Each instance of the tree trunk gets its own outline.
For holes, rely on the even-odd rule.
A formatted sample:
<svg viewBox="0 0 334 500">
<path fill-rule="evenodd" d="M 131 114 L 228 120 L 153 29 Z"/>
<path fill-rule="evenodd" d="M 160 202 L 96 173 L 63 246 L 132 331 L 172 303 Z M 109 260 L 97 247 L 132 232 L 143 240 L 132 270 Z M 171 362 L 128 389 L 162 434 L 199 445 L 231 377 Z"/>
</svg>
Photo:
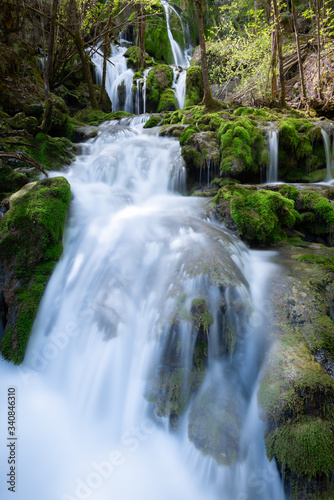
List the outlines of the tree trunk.
<svg viewBox="0 0 334 500">
<path fill-rule="evenodd" d="M 275 21 L 275 30 L 277 43 L 278 53 L 279 70 L 280 84 L 280 103 L 282 107 L 286 107 L 285 92 L 285 82 L 283 66 L 282 40 L 281 39 L 280 19 L 278 7 L 277 0 L 273 0 L 274 13 Z"/>
<path fill-rule="evenodd" d="M 277 100 L 277 49 L 276 36 L 276 32 L 275 28 L 274 28 L 271 35 L 271 96 L 273 100 Z"/>
<path fill-rule="evenodd" d="M 53 106 L 51 97 L 50 84 L 52 77 L 53 69 L 55 29 L 58 10 L 59 0 L 53 0 L 52 7 L 50 26 L 50 30 L 48 42 L 48 50 L 45 68 L 43 76 L 45 96 L 45 108 L 43 117 L 43 121 L 41 127 L 43 132 L 46 133 L 50 130 L 51 126 L 52 118 L 52 110 Z M 44 58 L 45 60 L 45 53 Z"/>
<path fill-rule="evenodd" d="M 297 18 L 295 6 L 295 0 L 291 0 L 291 4 L 293 17 L 293 21 L 295 34 L 296 42 L 297 53 L 299 66 L 301 84 L 302 96 L 302 101 L 306 101 L 307 99 L 305 84 L 304 76 L 303 67 L 300 50 L 299 38 L 297 24 Z"/>
<path fill-rule="evenodd" d="M 75 43 L 80 59 L 82 63 L 85 75 L 87 81 L 90 98 L 91 105 L 93 109 L 98 109 L 98 105 L 97 101 L 91 72 L 90 70 L 88 58 L 84 48 L 84 44 L 83 40 L 81 36 L 80 29 L 79 17 L 76 2 L 76 0 L 70 0 L 70 4 L 72 7 L 73 14 L 75 25 L 74 33 L 73 34 Z"/>
<path fill-rule="evenodd" d="M 317 36 L 317 43 L 318 47 L 317 56 L 317 66 L 318 86 L 318 95 L 319 99 L 322 99 L 321 78 L 321 41 L 320 32 L 321 28 L 320 23 L 320 1 L 316 0 L 316 4 L 315 8 L 316 14 Z"/>
<path fill-rule="evenodd" d="M 205 104 L 208 108 L 213 108 L 217 103 L 212 96 L 211 91 L 208 74 L 208 70 L 206 49 L 204 33 L 204 24 L 202 8 L 202 0 L 195 0 L 195 5 L 197 13 L 198 20 L 199 38 L 201 50 L 201 63 L 203 79 L 204 89 L 204 96 L 203 100 Z"/>
<path fill-rule="evenodd" d="M 140 68 L 144 68 L 145 66 L 145 33 L 146 21 L 145 17 L 146 13 L 145 8 L 142 4 L 141 9 L 141 19 L 139 29 L 139 38 L 140 56 L 139 65 L 140 63 Z"/>
<path fill-rule="evenodd" d="M 106 28 L 107 32 L 104 39 L 103 52 L 103 71 L 102 75 L 101 96 L 101 107 L 104 112 L 108 109 L 109 99 L 108 95 L 106 91 L 106 82 L 107 64 L 107 60 L 108 52 L 110 41 L 110 35 L 109 33 L 111 25 L 112 19 L 112 8 L 111 8 Z"/>
</svg>

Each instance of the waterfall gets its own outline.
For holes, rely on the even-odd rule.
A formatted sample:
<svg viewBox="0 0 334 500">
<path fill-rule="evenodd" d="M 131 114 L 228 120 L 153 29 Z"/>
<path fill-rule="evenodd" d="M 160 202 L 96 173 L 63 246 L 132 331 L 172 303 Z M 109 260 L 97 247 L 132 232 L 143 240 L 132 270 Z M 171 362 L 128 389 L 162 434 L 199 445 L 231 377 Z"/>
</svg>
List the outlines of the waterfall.
<svg viewBox="0 0 334 500">
<path fill-rule="evenodd" d="M 323 137 L 326 159 L 326 165 L 327 171 L 326 182 L 328 182 L 332 183 L 334 178 L 334 133 L 332 136 L 326 131 L 322 128 L 321 127 L 321 132 Z M 332 140 L 332 145 L 331 142 L 331 138 Z"/>
<path fill-rule="evenodd" d="M 179 45 L 175 40 L 172 33 L 170 26 L 170 11 L 176 12 L 172 8 L 166 0 L 162 0 L 162 5 L 165 11 L 167 27 L 168 38 L 170 43 L 173 55 L 175 65 L 185 67 L 187 66 L 187 60 Z"/>
<path fill-rule="evenodd" d="M 269 159 L 267 171 L 267 176 L 266 183 L 274 183 L 278 181 L 278 129 L 270 128 L 268 132 L 268 151 Z"/>
<path fill-rule="evenodd" d="M 20 367 L 0 361 L 0 400 L 6 403 L 8 387 L 16 386 L 17 396 L 17 455 L 18 459 L 16 500 L 107 500 L 111 499 L 210 500 L 285 500 L 276 466 L 266 458 L 263 439 L 264 425 L 259 419 L 256 398 L 258 379 L 271 316 L 267 300 L 267 285 L 274 273 L 279 272 L 274 253 L 249 251 L 240 240 L 221 225 L 206 218 L 203 199 L 183 197 L 168 188 L 182 187 L 184 168 L 178 140 L 159 137 L 142 128 L 148 115 L 101 124 L 97 137 L 87 142 L 84 154 L 78 157 L 65 176 L 70 182 L 73 195 L 64 237 L 64 252 L 49 282 L 38 311 L 24 361 Z M 203 397 L 208 397 L 212 405 L 230 403 L 238 408 L 239 431 L 232 443 L 235 448 L 235 465 L 223 466 L 197 449 L 187 435 L 196 437 L 199 411 Z M 179 388 L 185 395 L 183 413 L 173 432 L 174 418 L 165 416 L 170 410 L 164 399 L 167 389 L 155 384 L 162 376 L 167 385 L 183 376 Z M 187 396 L 190 385 L 189 373 L 202 345 L 207 343 L 206 377 L 201 371 L 191 372 L 198 387 L 193 397 Z M 202 338 L 190 320 L 205 300 L 210 311 L 205 316 L 211 332 Z M 7 404 L 0 404 L 0 419 L 2 433 L 7 427 Z M 4 479 L 0 484 L 0 498 L 7 500 L 11 497 Z M 8 450 L 3 439 L 0 448 L 1 463 L 6 467 Z M 228 355 L 222 354 L 227 344 L 231 347 Z M 203 406 L 207 419 L 211 407 Z M 238 341 L 233 348 L 233 330 Z"/>
<path fill-rule="evenodd" d="M 130 113 L 133 113 L 133 102 L 132 93 L 133 77 L 134 73 L 133 70 L 127 68 L 127 59 L 123 56 L 128 47 L 122 47 L 111 45 L 111 54 L 110 61 L 107 62 L 106 85 L 106 91 L 108 94 L 112 103 L 112 110 L 114 111 L 123 110 Z M 98 85 L 102 85 L 103 65 L 103 57 L 99 51 L 96 51 L 92 57 L 92 63 L 94 64 L 96 81 Z"/>
<path fill-rule="evenodd" d="M 185 70 L 181 70 L 177 67 L 173 67 L 173 75 L 174 75 L 172 88 L 174 89 L 175 95 L 180 109 L 184 108 L 185 102 L 185 90 L 186 72 Z"/>
</svg>

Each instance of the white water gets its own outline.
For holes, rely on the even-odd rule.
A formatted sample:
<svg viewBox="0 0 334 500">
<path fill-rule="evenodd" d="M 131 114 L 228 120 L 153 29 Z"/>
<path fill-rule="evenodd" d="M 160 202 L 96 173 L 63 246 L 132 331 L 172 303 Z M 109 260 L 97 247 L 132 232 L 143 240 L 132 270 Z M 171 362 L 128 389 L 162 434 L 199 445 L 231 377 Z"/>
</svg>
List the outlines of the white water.
<svg viewBox="0 0 334 500">
<path fill-rule="evenodd" d="M 268 132 L 268 145 L 269 161 L 267 170 L 267 174 L 266 183 L 274 183 L 278 181 L 278 129 L 270 128 Z"/>
<path fill-rule="evenodd" d="M 321 129 L 322 136 L 323 136 L 326 159 L 327 176 L 326 176 L 325 182 L 332 183 L 333 183 L 334 179 L 334 134 L 332 134 L 332 138 L 329 133 L 323 129 Z"/>
<path fill-rule="evenodd" d="M 132 114 L 133 110 L 132 88 L 134 71 L 127 68 L 127 59 L 123 56 L 128 47 L 123 47 L 111 45 L 111 56 L 107 62 L 106 83 L 106 91 L 109 96 L 112 103 L 112 109 L 113 111 L 123 110 Z M 100 52 L 95 52 L 92 57 L 92 61 L 95 67 L 95 73 L 96 83 L 101 86 L 102 82 L 103 70 L 103 57 Z M 120 101 L 120 89 L 122 89 L 122 98 Z"/>
<path fill-rule="evenodd" d="M 19 368 L 0 361 L 0 421 L 1 499 L 33 500 L 156 500 L 285 500 L 275 466 L 267 461 L 263 441 L 264 427 L 257 415 L 256 394 L 263 337 L 267 335 L 270 313 L 266 298 L 268 281 L 277 268 L 270 253 L 248 251 L 244 245 L 221 226 L 203 218 L 202 199 L 182 197 L 168 190 L 168 186 L 176 185 L 182 171 L 179 141 L 157 137 L 141 129 L 147 116 L 102 124 L 98 137 L 88 142 L 66 176 L 70 182 L 73 194 L 64 241 L 64 253 L 51 278 L 41 304 L 23 365 Z M 239 439 L 240 459 L 233 467 L 219 467 L 212 458 L 203 456 L 187 438 L 187 411 L 176 433 L 169 432 L 167 419 L 155 417 L 152 405 L 144 397 L 148 375 L 162 362 L 169 322 L 180 292 L 185 294 L 185 307 L 189 308 L 192 299 L 206 294 L 215 322 L 210 332 L 208 373 L 202 387 L 215 389 L 218 398 L 231 389 L 243 408 L 243 429 Z M 229 359 L 219 357 L 216 350 L 220 333 L 216 322 L 221 296 L 217 287 L 210 286 L 208 276 L 198 274 L 198 266 L 220 261 L 229 282 L 237 285 L 226 289 L 225 298 L 228 309 L 243 299 L 246 309 L 253 302 L 254 310 L 244 325 L 240 315 L 229 313 L 239 330 L 241 348 Z M 6 446 L 7 389 L 15 385 L 17 393 L 17 474 L 15 495 L 7 490 L 6 479 L 8 450 Z M 185 353 L 184 365 L 191 363 L 193 342 L 188 321 L 180 322 L 180 340 Z"/>
<path fill-rule="evenodd" d="M 182 51 L 180 47 L 174 38 L 170 26 L 170 11 L 176 12 L 172 8 L 166 0 L 162 0 L 162 5 L 165 11 L 167 27 L 167 31 L 173 55 L 174 61 L 175 66 L 187 67 L 187 61 L 185 55 Z"/>
</svg>

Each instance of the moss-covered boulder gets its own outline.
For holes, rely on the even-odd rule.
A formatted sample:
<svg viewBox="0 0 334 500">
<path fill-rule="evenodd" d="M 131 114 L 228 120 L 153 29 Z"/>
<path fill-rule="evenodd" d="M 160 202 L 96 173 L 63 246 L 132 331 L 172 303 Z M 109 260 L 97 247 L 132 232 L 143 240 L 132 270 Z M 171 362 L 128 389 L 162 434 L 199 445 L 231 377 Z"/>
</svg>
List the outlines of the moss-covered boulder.
<svg viewBox="0 0 334 500">
<path fill-rule="evenodd" d="M 317 182 L 325 179 L 326 173 L 325 169 L 326 165 L 325 153 L 321 129 L 317 124 L 301 118 L 285 117 L 278 122 L 279 138 L 279 178 L 287 182 Z"/>
<path fill-rule="evenodd" d="M 322 185 L 312 186 L 298 185 L 296 186 L 286 185 L 280 186 L 266 186 L 267 189 L 279 191 L 283 196 L 295 202 L 295 208 L 301 216 L 296 221 L 295 230 L 298 231 L 303 240 L 323 243 L 332 246 L 334 242 L 332 236 L 334 229 L 334 193 L 332 189 Z"/>
<path fill-rule="evenodd" d="M 213 456 L 219 464 L 230 465 L 236 461 L 238 454 L 239 440 L 241 428 L 241 417 L 242 413 L 240 403 L 237 396 L 227 385 L 229 384 L 214 384 L 203 392 L 200 392 L 196 397 L 189 414 L 188 435 L 191 442 L 205 454 Z"/>
<path fill-rule="evenodd" d="M 267 245 L 287 238 L 287 231 L 295 225 L 295 223 L 301 219 L 299 214 L 294 208 L 294 202 L 284 197 L 279 193 L 253 187 L 246 188 L 236 184 L 234 185 L 227 185 L 221 188 L 215 198 L 216 208 L 216 214 L 233 229 L 237 231 L 241 238 L 252 245 Z"/>
<path fill-rule="evenodd" d="M 7 123 L 11 129 L 16 130 L 26 131 L 33 136 L 36 132 L 38 127 L 38 122 L 36 118 L 36 117 L 31 116 L 27 116 L 22 112 L 21 112 L 12 117 L 7 120 Z"/>
<path fill-rule="evenodd" d="M 33 143 L 33 154 L 35 159 L 47 170 L 56 170 L 60 169 L 66 165 L 68 165 L 75 159 L 74 147 L 71 141 L 64 137 L 54 138 L 42 133 L 38 133 L 35 137 Z"/>
<path fill-rule="evenodd" d="M 273 326 L 271 335 L 277 338 L 264 371 L 258 394 L 260 415 L 267 423 L 265 438 L 267 454 L 269 459 L 275 458 L 280 472 L 284 470 L 284 480 L 294 499 L 330 498 L 325 494 L 334 470 L 333 446 L 334 441 L 334 325 L 330 316 L 332 307 L 334 267 L 334 251 L 321 245 L 304 245 L 303 255 L 297 253 L 301 251 L 299 247 L 283 249 L 286 273 L 276 276 L 272 284 Z"/>
<path fill-rule="evenodd" d="M 163 116 L 164 115 L 152 115 L 146 123 L 145 122 L 144 128 L 151 128 L 156 127 L 162 122 Z"/>
<path fill-rule="evenodd" d="M 186 79 L 185 102 L 185 107 L 192 106 L 199 104 L 202 100 L 204 95 L 204 87 L 203 80 L 202 71 L 200 66 L 191 66 L 187 71 Z"/>
<path fill-rule="evenodd" d="M 147 112 L 159 112 L 163 110 L 168 111 L 172 111 L 176 109 L 176 101 L 174 93 L 171 96 L 171 87 L 173 80 L 173 74 L 171 69 L 165 65 L 159 65 L 151 70 L 147 76 L 146 85 L 146 106 Z"/>
<path fill-rule="evenodd" d="M 267 152 L 264 140 L 264 132 L 257 126 L 257 122 L 247 117 L 242 117 L 235 120 L 222 123 L 217 133 L 219 138 L 222 152 L 221 169 L 222 176 L 225 176 L 237 178 L 243 182 L 252 181 L 259 179 L 261 167 L 266 166 Z"/>
<path fill-rule="evenodd" d="M 151 57 L 146 53 L 145 54 L 145 58 L 144 67 L 140 68 L 139 64 L 140 58 L 140 51 L 139 47 L 135 46 L 130 46 L 127 50 L 124 55 L 127 59 L 127 64 L 128 68 L 135 70 L 143 69 L 152 65 L 153 61 Z"/>
<path fill-rule="evenodd" d="M 177 109 L 177 99 L 176 99 L 174 91 L 172 89 L 168 88 L 161 94 L 158 107 L 158 112 L 169 111 L 173 111 Z"/>
<path fill-rule="evenodd" d="M 70 186 L 66 179 L 58 177 L 29 184 L 9 199 L 10 208 L 1 221 L 0 228 L 0 259 L 3 272 L 3 301 L 1 314 L 4 326 L 4 330 L 0 343 L 2 356 L 5 360 L 20 364 L 23 360 L 26 347 L 38 306 L 49 278 L 62 252 L 62 239 L 64 223 L 68 206 L 71 198 Z"/>
<path fill-rule="evenodd" d="M 189 178 L 188 182 L 192 181 L 201 185 L 209 184 L 219 173 L 219 168 L 221 155 L 218 138 L 214 132 L 200 132 L 198 127 L 189 126 L 184 131 L 179 140 L 182 147 L 182 155 L 186 165 Z"/>
</svg>

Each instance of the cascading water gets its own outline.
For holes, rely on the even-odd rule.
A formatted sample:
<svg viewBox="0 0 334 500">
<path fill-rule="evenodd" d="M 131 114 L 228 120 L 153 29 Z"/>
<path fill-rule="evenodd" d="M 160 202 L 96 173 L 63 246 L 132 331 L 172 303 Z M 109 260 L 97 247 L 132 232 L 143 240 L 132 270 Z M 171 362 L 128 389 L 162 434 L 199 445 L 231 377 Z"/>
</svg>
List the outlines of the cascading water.
<svg viewBox="0 0 334 500">
<path fill-rule="evenodd" d="M 333 183 L 334 179 L 334 136 L 333 132 L 334 128 L 332 131 L 332 138 L 331 135 L 327 131 L 322 128 L 321 131 L 323 138 L 325 150 L 326 160 L 327 175 L 325 181 L 331 183 Z"/>
<path fill-rule="evenodd" d="M 167 189 L 184 185 L 184 170 L 178 141 L 156 136 L 142 128 L 147 116 L 102 124 L 97 137 L 88 142 L 66 176 L 70 182 L 73 194 L 64 242 L 64 253 L 50 280 L 40 306 L 23 365 L 19 367 L 0 362 L 1 402 L 6 401 L 7 388 L 15 385 L 17 393 L 17 500 L 108 500 L 115 498 L 126 500 L 182 500 L 189 498 L 196 500 L 285 500 L 275 465 L 267 461 L 263 440 L 263 425 L 258 417 L 256 394 L 268 325 L 267 282 L 277 269 L 271 253 L 250 251 L 235 237 L 220 225 L 205 219 L 202 199 L 183 197 Z M 200 447 L 201 425 L 210 431 L 207 420 L 212 415 L 226 454 L 222 461 L 233 458 L 231 466 L 219 466 L 214 459 L 201 454 L 192 443 Z M 174 382 L 179 389 L 180 417 L 175 419 L 175 398 L 165 399 Z M 0 407 L 0 429 L 7 429 L 7 407 L 4 403 Z M 2 499 L 13 498 L 2 476 L 0 495 Z M 0 449 L 1 463 L 7 464 L 8 450 L 2 438 Z M 209 310 L 203 315 L 199 310 L 205 302 Z M 218 404 L 218 417 L 213 413 Z M 202 351 L 205 359 L 197 358 Z"/>
<path fill-rule="evenodd" d="M 134 71 L 127 68 L 127 59 L 123 56 L 128 47 L 123 47 L 111 45 L 111 54 L 110 61 L 107 62 L 106 83 L 106 91 L 108 94 L 112 103 L 112 107 L 113 111 L 123 110 L 130 113 L 134 112 L 133 107 L 132 90 Z M 92 61 L 94 65 L 96 82 L 98 85 L 102 85 L 103 67 L 103 58 L 100 52 L 96 51 L 92 57 Z"/>
<path fill-rule="evenodd" d="M 267 175 L 266 182 L 269 183 L 274 183 L 278 181 L 278 129 L 270 128 L 268 132 L 268 153 L 269 159 L 267 171 Z"/>
</svg>

